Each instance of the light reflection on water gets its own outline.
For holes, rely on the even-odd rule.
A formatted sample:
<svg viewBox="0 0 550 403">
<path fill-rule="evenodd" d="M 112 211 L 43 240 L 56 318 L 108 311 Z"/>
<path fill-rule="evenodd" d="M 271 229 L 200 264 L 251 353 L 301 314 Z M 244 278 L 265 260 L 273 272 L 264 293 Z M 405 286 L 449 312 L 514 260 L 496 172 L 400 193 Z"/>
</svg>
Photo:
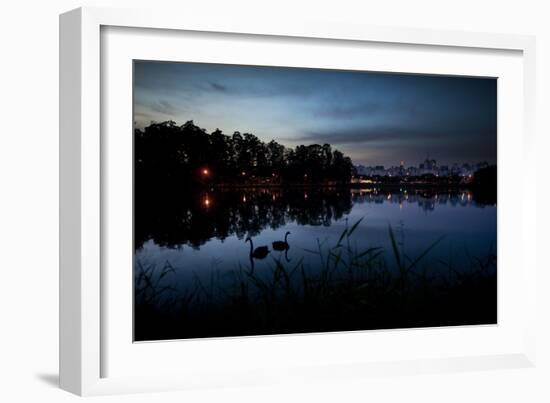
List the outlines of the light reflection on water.
<svg viewBox="0 0 550 403">
<path fill-rule="evenodd" d="M 255 273 L 268 272 L 273 265 L 273 259 L 287 258 L 290 266 L 302 260 L 306 269 L 313 270 L 318 266 L 319 257 L 305 250 L 317 249 L 318 243 L 334 247 L 345 228 L 364 218 L 350 240 L 353 247 L 362 250 L 372 247 L 383 247 L 388 259 L 393 259 L 388 229 L 391 224 L 403 255 L 413 259 L 440 237 L 445 236 L 423 261 L 423 265 L 431 270 L 443 270 L 442 261 L 453 265 L 457 270 L 466 269 L 471 258 L 476 256 L 481 257 L 496 251 L 496 227 L 497 223 L 496 204 L 488 200 L 478 201 L 473 193 L 466 191 L 420 190 L 338 189 L 319 191 L 308 189 L 285 190 L 265 189 L 202 192 L 198 198 L 176 203 L 177 208 L 162 212 L 161 219 L 151 214 L 151 229 L 143 224 L 139 234 L 145 234 L 135 253 L 135 262 L 143 266 L 161 266 L 168 263 L 176 269 L 170 281 L 175 289 L 186 289 L 196 276 L 204 283 L 228 280 L 237 269 L 250 269 L 250 245 L 244 241 L 250 235 L 255 247 L 267 245 L 271 253 L 264 259 L 255 260 Z M 289 250 L 285 252 L 273 251 L 272 242 L 282 241 L 287 230 Z"/>
</svg>

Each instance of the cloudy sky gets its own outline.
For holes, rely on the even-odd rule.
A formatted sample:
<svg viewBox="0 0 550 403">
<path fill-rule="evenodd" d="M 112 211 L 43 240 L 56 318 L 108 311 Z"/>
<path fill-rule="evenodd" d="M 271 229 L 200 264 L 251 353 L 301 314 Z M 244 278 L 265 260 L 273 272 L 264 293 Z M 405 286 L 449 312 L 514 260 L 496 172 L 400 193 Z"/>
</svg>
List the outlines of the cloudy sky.
<svg viewBox="0 0 550 403">
<path fill-rule="evenodd" d="M 407 165 L 418 165 L 428 154 L 442 164 L 486 161 L 495 164 L 497 131 L 496 79 L 489 79 L 289 68 L 136 61 L 134 67 L 134 120 L 136 127 L 142 128 L 153 121 L 175 120 L 179 125 L 189 120 L 210 132 L 218 128 L 228 135 L 236 131 L 253 133 L 264 141 L 275 140 L 289 147 L 301 144 L 328 143 L 351 157 L 355 164 L 397 166 L 401 160 Z"/>
</svg>

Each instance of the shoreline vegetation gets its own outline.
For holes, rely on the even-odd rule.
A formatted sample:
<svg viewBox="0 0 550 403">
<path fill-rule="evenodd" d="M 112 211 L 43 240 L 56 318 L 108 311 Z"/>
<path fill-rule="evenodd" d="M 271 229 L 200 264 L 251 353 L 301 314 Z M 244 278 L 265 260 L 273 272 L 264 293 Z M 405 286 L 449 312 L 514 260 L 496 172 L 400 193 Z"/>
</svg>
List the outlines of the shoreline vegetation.
<svg viewBox="0 0 550 403">
<path fill-rule="evenodd" d="M 299 145 L 294 148 L 289 148 L 273 140 L 267 143 L 250 133 L 235 132 L 231 135 L 226 135 L 218 129 L 211 133 L 197 126 L 191 120 L 180 126 L 171 121 L 159 123 L 153 123 L 142 130 L 135 129 L 135 171 L 141 182 L 168 182 L 177 180 L 182 186 L 197 187 L 219 183 L 228 184 L 239 184 L 246 183 L 265 184 L 318 183 L 343 184 L 350 183 L 354 170 L 351 159 L 338 150 L 333 150 L 330 144 Z"/>
<path fill-rule="evenodd" d="M 137 264 L 135 275 L 135 341 L 319 332 L 489 324 L 496 323 L 497 306 L 496 256 L 494 251 L 483 257 L 472 257 L 468 267 L 457 267 L 451 262 L 429 260 L 430 253 L 444 237 L 437 238 L 416 256 L 407 256 L 397 243 L 392 227 L 388 227 L 391 249 L 387 255 L 381 247 L 375 246 L 358 250 L 353 239 L 362 219 L 345 229 L 335 245 L 328 245 L 318 240 L 312 249 L 303 250 L 303 254 L 312 254 L 318 256 L 318 264 L 313 271 L 303 263 L 303 258 L 296 263 L 288 263 L 280 256 L 271 258 L 270 269 L 261 273 L 253 270 L 253 263 L 240 265 L 233 273 L 232 286 L 223 286 L 214 280 L 206 284 L 197 279 L 183 292 L 177 292 L 169 286 L 169 278 L 179 269 L 168 264 L 161 268 Z"/>
</svg>

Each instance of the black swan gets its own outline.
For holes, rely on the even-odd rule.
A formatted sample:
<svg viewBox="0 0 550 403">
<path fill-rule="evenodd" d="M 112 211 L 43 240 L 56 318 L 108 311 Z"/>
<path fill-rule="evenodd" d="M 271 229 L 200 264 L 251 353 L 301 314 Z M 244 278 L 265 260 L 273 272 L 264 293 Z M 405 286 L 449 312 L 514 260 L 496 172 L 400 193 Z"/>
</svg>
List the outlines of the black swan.
<svg viewBox="0 0 550 403">
<path fill-rule="evenodd" d="M 259 259 L 264 259 L 269 253 L 269 251 L 268 246 L 260 246 L 254 249 L 252 239 L 248 236 L 245 241 L 246 242 L 250 242 L 250 258 Z"/>
<path fill-rule="evenodd" d="M 277 251 L 285 251 L 289 249 L 289 245 L 287 241 L 287 238 L 291 233 L 287 231 L 284 238 L 284 241 L 274 241 L 272 244 L 273 249 Z"/>
</svg>

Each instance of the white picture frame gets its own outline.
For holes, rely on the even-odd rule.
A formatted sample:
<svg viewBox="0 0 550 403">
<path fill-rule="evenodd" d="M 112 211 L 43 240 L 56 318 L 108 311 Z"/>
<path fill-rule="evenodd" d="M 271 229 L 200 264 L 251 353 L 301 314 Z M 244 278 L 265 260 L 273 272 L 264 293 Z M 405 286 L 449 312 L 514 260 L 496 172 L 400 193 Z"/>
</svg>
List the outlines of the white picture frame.
<svg viewBox="0 0 550 403">
<path fill-rule="evenodd" d="M 493 52 L 514 52 L 513 66 L 521 66 L 521 75 L 512 66 L 509 83 L 519 95 L 512 107 L 522 108 L 516 121 L 509 123 L 519 130 L 516 135 L 499 126 L 507 136 L 499 136 L 499 155 L 509 155 L 506 150 L 521 150 L 521 161 L 529 161 L 534 153 L 533 123 L 535 79 L 535 39 L 529 36 L 356 26 L 305 21 L 298 25 L 291 22 L 200 19 L 183 20 L 177 15 L 146 10 L 116 10 L 97 8 L 80 8 L 60 16 L 60 384 L 62 388 L 80 395 L 87 395 L 167 390 L 220 385 L 239 385 L 311 379 L 331 379 L 336 371 L 340 377 L 386 373 L 400 374 L 533 366 L 535 362 L 536 282 L 535 242 L 527 242 L 528 236 L 535 233 L 534 198 L 524 196 L 512 227 L 521 243 L 514 253 L 513 260 L 520 263 L 519 282 L 510 276 L 499 280 L 499 291 L 515 283 L 521 303 L 509 324 L 486 328 L 473 327 L 417 331 L 342 332 L 337 334 L 221 339 L 187 343 L 186 347 L 198 351 L 215 350 L 221 358 L 207 360 L 200 371 L 190 371 L 199 361 L 199 356 L 168 362 L 167 354 L 184 354 L 179 342 L 149 343 L 156 345 L 136 349 L 125 334 L 119 342 L 105 327 L 113 327 L 115 322 L 127 323 L 108 298 L 113 286 L 106 287 L 105 280 L 121 283 L 104 271 L 108 266 L 105 240 L 107 191 L 111 189 L 106 183 L 110 174 L 106 147 L 117 147 L 101 134 L 110 133 L 112 123 L 106 122 L 105 93 L 126 91 L 101 76 L 111 72 L 101 59 L 109 56 L 101 33 L 115 27 L 130 37 L 135 28 L 171 33 L 167 41 L 178 40 L 177 33 L 191 32 L 196 36 L 218 33 L 218 37 L 234 35 L 272 42 L 300 41 L 307 45 L 312 39 L 335 49 L 346 44 L 372 44 L 408 46 L 442 50 L 463 50 L 480 55 Z M 389 339 L 388 343 L 418 342 L 437 346 L 437 340 L 463 339 L 466 343 L 463 350 L 451 350 L 443 343 L 436 349 L 424 351 L 416 356 L 407 356 L 397 350 L 393 356 L 366 358 L 360 355 L 339 359 L 330 355 L 313 360 L 313 350 L 308 356 L 308 346 L 334 346 L 338 343 L 357 345 L 366 339 Z M 106 361 L 132 361 L 133 354 L 141 354 L 145 369 L 161 364 L 167 371 L 135 371 L 120 365 L 116 371 L 107 368 Z M 231 362 L 239 355 L 219 355 L 228 349 L 250 352 L 252 358 Z M 520 189 L 535 189 L 535 175 L 521 179 Z M 489 351 L 482 342 L 474 347 L 475 340 L 502 338 L 493 344 L 499 347 Z M 269 350 L 275 353 L 266 356 L 260 373 L 253 357 Z M 291 357 L 278 352 L 289 348 L 304 352 Z M 499 208 L 499 226 L 508 207 L 503 203 Z M 499 199 L 507 195 L 500 190 L 504 180 L 499 167 Z M 511 180 L 516 180 L 512 169 L 503 169 Z M 509 307 L 506 293 L 498 307 Z M 155 57 L 171 58 L 168 51 Z M 499 157 L 499 166 L 510 162 Z M 474 66 L 464 71 L 476 73 Z M 152 355 L 162 357 L 153 363 Z M 125 351 L 116 357 L 113 351 Z"/>
</svg>

